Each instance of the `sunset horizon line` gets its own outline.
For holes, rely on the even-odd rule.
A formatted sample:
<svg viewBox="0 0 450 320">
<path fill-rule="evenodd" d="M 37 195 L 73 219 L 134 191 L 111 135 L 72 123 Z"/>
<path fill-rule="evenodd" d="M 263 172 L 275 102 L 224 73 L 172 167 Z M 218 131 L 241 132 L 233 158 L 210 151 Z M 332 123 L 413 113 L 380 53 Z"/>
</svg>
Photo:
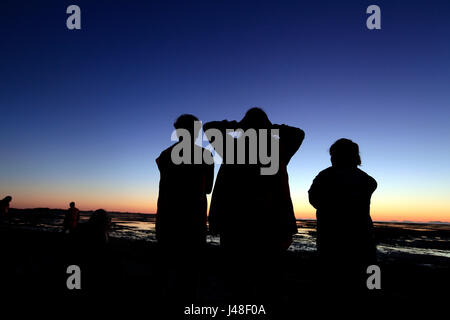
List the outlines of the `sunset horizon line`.
<svg viewBox="0 0 450 320">
<path fill-rule="evenodd" d="M 422 219 L 378 219 L 373 217 L 371 213 L 373 222 L 398 223 L 416 223 L 439 224 L 450 224 L 450 220 L 430 219 L 432 220 Z M 80 209 L 81 212 L 91 212 L 95 211 L 99 209 L 103 209 L 111 213 L 131 214 L 135 214 L 156 215 L 156 210 L 153 212 L 149 212 L 130 210 L 113 209 L 109 209 L 106 207 L 99 207 L 94 209 L 88 208 Z M 16 210 L 36 210 L 40 209 L 59 210 L 63 211 L 68 209 L 66 208 L 49 207 L 41 206 L 35 207 L 11 207 L 11 209 Z M 301 217 L 298 213 L 295 213 L 295 217 L 297 221 L 306 220 L 316 220 L 316 217 L 309 217 L 305 216 Z M 303 214 L 308 216 L 311 214 Z"/>
</svg>

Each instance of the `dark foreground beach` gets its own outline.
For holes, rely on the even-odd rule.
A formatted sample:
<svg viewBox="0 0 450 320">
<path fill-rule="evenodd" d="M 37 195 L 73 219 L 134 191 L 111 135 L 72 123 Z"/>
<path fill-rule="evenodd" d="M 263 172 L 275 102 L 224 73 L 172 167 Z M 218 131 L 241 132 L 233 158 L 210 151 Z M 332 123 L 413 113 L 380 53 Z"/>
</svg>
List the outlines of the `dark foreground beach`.
<svg viewBox="0 0 450 320">
<path fill-rule="evenodd" d="M 107 297 L 120 302 L 112 306 L 117 309 L 130 307 L 125 301 L 144 301 L 150 313 L 169 307 L 170 311 L 182 317 L 185 305 L 191 306 L 190 300 L 179 303 L 169 302 L 161 281 L 160 256 L 154 237 L 153 216 L 136 214 L 112 214 L 113 222 L 110 241 L 106 248 L 87 259 L 73 252 L 73 247 L 61 230 L 62 212 L 49 210 L 33 211 L 12 211 L 13 219 L 0 227 L 0 234 L 2 246 L 1 287 L 2 294 L 9 297 L 20 296 L 21 301 L 28 299 L 82 299 L 90 300 Z M 387 303 L 403 304 L 413 301 L 435 301 L 448 299 L 450 255 L 450 226 L 445 224 L 410 224 L 376 223 L 376 236 L 379 243 L 378 257 L 381 270 L 382 289 L 371 292 L 366 297 L 367 301 L 374 304 Z M 298 314 L 300 305 L 305 306 L 319 301 L 326 293 L 318 291 L 317 257 L 314 247 L 315 221 L 299 221 L 300 230 L 290 250 L 282 257 L 284 266 L 280 280 L 281 284 L 277 293 L 280 309 L 289 314 Z M 222 276 L 222 255 L 216 238 L 209 237 L 209 242 L 201 263 L 201 276 L 197 281 L 195 305 L 223 305 L 229 302 L 228 287 Z M 66 268 L 73 264 L 80 264 L 82 271 L 82 290 L 68 290 L 66 284 L 67 277 Z M 90 214 L 84 213 L 82 221 Z M 187 259 L 183 262 L 187 265 L 191 262 Z M 350 307 L 355 301 L 347 301 Z M 180 253 L 173 252 L 174 257 Z"/>
</svg>

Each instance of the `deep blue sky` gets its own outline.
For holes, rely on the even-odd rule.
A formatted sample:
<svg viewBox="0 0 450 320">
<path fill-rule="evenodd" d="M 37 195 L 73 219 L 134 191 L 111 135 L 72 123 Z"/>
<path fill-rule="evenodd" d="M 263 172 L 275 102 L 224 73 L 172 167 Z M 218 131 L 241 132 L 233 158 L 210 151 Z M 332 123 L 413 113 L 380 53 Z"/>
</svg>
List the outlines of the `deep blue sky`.
<svg viewBox="0 0 450 320">
<path fill-rule="evenodd" d="M 172 123 L 180 113 L 193 113 L 203 121 L 241 118 L 248 107 L 259 106 L 266 110 L 272 121 L 301 127 L 307 133 L 304 145 L 293 159 L 289 169 L 294 204 L 299 217 L 311 217 L 314 210 L 307 203 L 307 191 L 315 175 L 329 165 L 328 148 L 338 138 L 347 137 L 360 144 L 364 170 L 376 178 L 380 186 L 374 197 L 373 208 L 375 218 L 405 220 L 450 220 L 450 127 L 450 1 L 444 1 L 251 1 L 3 1 L 0 6 L 1 68 L 1 92 L 0 96 L 2 151 L 0 159 L 0 195 L 12 193 L 16 206 L 62 206 L 75 199 L 81 208 L 105 207 L 109 209 L 154 212 L 159 175 L 154 160 L 171 142 Z M 71 31 L 66 28 L 66 9 L 71 3 L 81 6 L 82 30 Z M 382 31 L 366 29 L 366 9 L 372 3 L 381 7 Z"/>
</svg>

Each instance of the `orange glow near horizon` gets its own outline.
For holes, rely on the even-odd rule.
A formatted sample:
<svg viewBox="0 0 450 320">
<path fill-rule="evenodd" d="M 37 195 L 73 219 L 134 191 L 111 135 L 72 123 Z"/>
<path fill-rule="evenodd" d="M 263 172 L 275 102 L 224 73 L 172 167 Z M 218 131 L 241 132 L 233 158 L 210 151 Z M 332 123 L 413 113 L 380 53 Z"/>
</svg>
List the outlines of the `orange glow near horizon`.
<svg viewBox="0 0 450 320">
<path fill-rule="evenodd" d="M 371 216 L 373 221 L 398 221 L 425 222 L 436 221 L 450 223 L 450 208 L 443 204 L 440 206 L 429 203 L 422 203 L 419 200 L 402 203 L 404 204 L 396 203 L 380 203 L 377 201 L 373 201 L 371 207 Z M 300 205 L 296 205 L 294 200 L 295 214 L 297 219 L 316 219 L 316 212 L 314 208 L 308 204 Z"/>
<path fill-rule="evenodd" d="M 13 197 L 12 208 L 68 208 L 70 202 L 74 201 L 79 209 L 87 211 L 102 208 L 108 211 L 142 213 L 156 213 L 158 192 L 155 187 L 151 188 L 145 186 L 133 187 L 123 187 L 122 189 L 85 187 L 75 186 L 71 188 L 52 188 L 52 192 L 45 192 L 43 187 L 40 191 L 34 187 L 22 186 L 10 187 L 7 192 L 0 189 L 0 194 L 5 197 L 8 193 Z M 396 194 L 395 197 L 381 192 L 374 195 L 371 206 L 371 216 L 374 221 L 401 221 L 424 222 L 437 221 L 450 223 L 450 201 L 443 195 L 433 197 L 425 195 L 415 196 Z M 299 190 L 293 190 L 292 197 L 297 219 L 315 219 L 315 209 L 309 204 L 307 194 Z M 210 202 L 210 195 L 207 200 Z"/>
<path fill-rule="evenodd" d="M 93 203 L 86 203 L 78 201 L 74 201 L 78 209 L 82 211 L 94 211 L 98 209 L 103 209 L 107 211 L 113 212 L 134 213 L 138 213 L 151 214 L 156 213 L 156 206 L 147 205 L 137 206 L 139 205 L 131 206 L 123 205 L 119 204 L 103 205 L 97 205 Z M 69 207 L 69 201 L 64 203 L 55 203 L 51 205 L 46 204 L 42 203 L 18 203 L 11 206 L 13 208 L 22 209 L 41 208 L 60 209 L 64 209 Z"/>
<path fill-rule="evenodd" d="M 61 199 L 50 201 L 44 197 L 23 199 L 24 198 L 15 199 L 11 207 L 18 208 L 36 208 L 40 207 L 59 208 L 63 209 L 68 207 L 69 201 L 76 201 L 78 209 L 86 211 L 102 208 L 108 211 L 119 212 L 148 213 L 156 213 L 157 196 L 143 198 L 122 196 L 121 198 L 90 198 L 78 197 L 66 198 L 71 200 L 63 200 Z M 419 205 L 412 203 L 402 205 L 398 204 L 386 204 L 372 203 L 371 216 L 374 221 L 401 221 L 424 222 L 436 221 L 445 222 L 450 222 L 448 209 L 444 207 L 433 207 L 427 204 Z M 295 214 L 297 219 L 315 219 L 316 217 L 314 208 L 308 204 L 295 205 Z"/>
<path fill-rule="evenodd" d="M 83 211 L 87 211 L 99 209 L 104 209 L 108 211 L 119 212 L 148 213 L 156 213 L 157 192 L 148 188 L 144 188 L 138 192 L 124 189 L 119 191 L 113 190 L 103 190 L 100 192 L 94 190 L 86 189 L 79 190 L 61 189 L 50 194 L 45 192 L 36 192 L 36 190 L 25 188 L 18 190 L 12 188 L 9 193 L 13 198 L 11 205 L 12 208 L 48 208 L 61 209 L 68 208 L 70 202 L 74 201 L 79 209 Z"/>
</svg>

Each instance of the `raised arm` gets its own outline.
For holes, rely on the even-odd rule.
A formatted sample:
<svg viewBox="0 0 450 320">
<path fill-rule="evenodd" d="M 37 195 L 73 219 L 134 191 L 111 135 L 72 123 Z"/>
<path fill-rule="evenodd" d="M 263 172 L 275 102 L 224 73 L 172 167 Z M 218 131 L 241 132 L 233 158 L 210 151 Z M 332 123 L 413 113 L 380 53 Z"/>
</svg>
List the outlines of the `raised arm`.
<svg viewBox="0 0 450 320">
<path fill-rule="evenodd" d="M 222 133 L 226 133 L 226 129 L 231 129 L 235 130 L 238 126 L 238 122 L 233 120 L 234 121 L 223 120 L 221 121 L 214 121 L 208 122 L 203 125 L 203 129 L 207 135 L 208 137 L 207 131 L 210 129 L 216 129 L 222 132 Z"/>
<path fill-rule="evenodd" d="M 300 147 L 305 137 L 305 132 L 298 128 L 289 126 L 284 124 L 280 125 L 275 124 L 273 127 L 275 129 L 279 129 L 280 143 L 282 153 L 281 155 L 288 164 L 290 160 Z"/>
<path fill-rule="evenodd" d="M 222 121 L 216 121 L 208 122 L 203 125 L 203 129 L 208 140 L 215 150 L 215 151 L 219 153 L 220 157 L 224 158 L 224 150 L 225 140 L 228 128 L 233 130 L 237 129 L 238 125 L 238 121 L 232 121 L 224 120 Z M 221 148 L 216 148 L 215 143 L 218 140 L 217 136 L 219 133 L 221 136 L 222 144 Z"/>
</svg>

